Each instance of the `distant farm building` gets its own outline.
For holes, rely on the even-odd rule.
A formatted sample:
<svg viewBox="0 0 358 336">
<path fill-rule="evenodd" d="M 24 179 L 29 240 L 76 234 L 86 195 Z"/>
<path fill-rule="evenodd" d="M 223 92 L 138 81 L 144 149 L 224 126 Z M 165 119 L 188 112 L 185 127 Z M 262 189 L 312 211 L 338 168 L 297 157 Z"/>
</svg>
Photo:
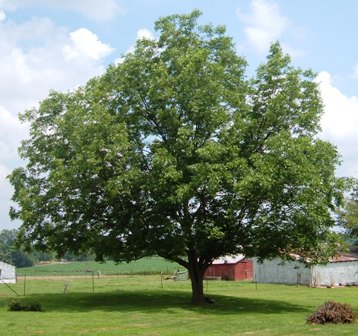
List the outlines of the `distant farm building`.
<svg viewBox="0 0 358 336">
<path fill-rule="evenodd" d="M 325 286 L 329 287 L 336 286 L 358 285 L 358 255 L 346 254 L 343 254 L 331 259 L 327 265 L 310 265 L 306 266 L 298 261 L 286 261 L 284 262 L 278 258 L 271 260 L 264 260 L 263 263 L 259 263 L 255 257 L 254 262 L 254 278 L 256 282 L 261 283 L 299 284 L 314 287 Z"/>
<path fill-rule="evenodd" d="M 246 259 L 244 255 L 238 255 L 233 257 L 229 256 L 221 258 L 216 260 L 209 266 L 204 275 L 204 278 L 220 278 L 224 280 L 253 280 L 253 263 L 251 259 Z"/>
<path fill-rule="evenodd" d="M 11 265 L 7 263 L 3 262 L 0 261 L 0 285 L 3 283 L 16 283 L 16 270 L 15 266 Z"/>
</svg>

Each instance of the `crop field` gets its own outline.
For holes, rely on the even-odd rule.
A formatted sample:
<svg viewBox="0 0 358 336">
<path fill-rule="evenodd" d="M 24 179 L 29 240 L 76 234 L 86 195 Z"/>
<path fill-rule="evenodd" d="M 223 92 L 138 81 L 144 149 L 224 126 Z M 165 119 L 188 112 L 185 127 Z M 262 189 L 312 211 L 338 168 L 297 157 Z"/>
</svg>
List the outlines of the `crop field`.
<svg viewBox="0 0 358 336">
<path fill-rule="evenodd" d="M 275 336 L 322 335 L 326 336 L 349 335 L 358 335 L 358 324 L 346 325 L 306 325 L 305 318 L 325 301 L 330 300 L 351 304 L 358 313 L 358 288 L 314 288 L 279 285 L 257 285 L 251 282 L 211 281 L 204 282 L 206 295 L 214 299 L 216 303 L 201 307 L 194 307 L 189 304 L 191 292 L 189 281 L 162 280 L 160 274 L 150 275 L 127 275 L 95 277 L 89 274 L 85 277 L 62 276 L 43 279 L 35 279 L 31 277 L 20 277 L 17 283 L 9 286 L 0 285 L 0 321 L 1 335 L 31 336 L 36 335 L 145 335 L 150 336 L 161 335 L 218 335 Z M 8 303 L 13 299 L 28 300 L 40 303 L 43 308 L 43 312 L 15 312 L 7 310 Z"/>
<path fill-rule="evenodd" d="M 108 261 L 104 263 L 94 262 L 96 261 L 53 263 L 46 263 L 37 265 L 32 267 L 20 268 L 17 269 L 17 276 L 36 276 L 38 277 L 43 276 L 86 275 L 86 273 L 93 272 L 105 275 L 113 275 L 154 274 L 160 274 L 161 271 L 165 274 L 171 274 L 178 270 L 183 270 L 183 267 L 175 263 L 163 259 L 159 257 L 149 257 L 128 263 L 124 262 L 117 264 L 112 261 Z"/>
</svg>

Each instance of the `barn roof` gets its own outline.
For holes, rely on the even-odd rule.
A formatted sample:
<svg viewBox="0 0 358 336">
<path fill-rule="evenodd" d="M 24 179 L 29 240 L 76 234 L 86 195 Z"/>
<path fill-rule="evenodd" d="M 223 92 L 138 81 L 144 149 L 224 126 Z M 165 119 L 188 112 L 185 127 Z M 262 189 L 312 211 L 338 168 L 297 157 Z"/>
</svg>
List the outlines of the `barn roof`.
<svg viewBox="0 0 358 336">
<path fill-rule="evenodd" d="M 16 267 L 13 265 L 8 263 L 1 260 L 0 261 L 1 264 L 13 267 Z"/>
<path fill-rule="evenodd" d="M 349 262 L 358 261 L 358 254 L 352 253 L 340 253 L 333 257 L 329 258 L 329 263 L 345 262 Z M 299 261 L 301 260 L 301 257 L 299 255 L 295 254 L 290 254 L 290 255 L 294 260 Z M 311 263 L 309 262 L 312 260 L 308 259 L 306 261 L 307 263 Z"/>
<path fill-rule="evenodd" d="M 227 264 L 235 264 L 245 259 L 245 256 L 241 254 L 237 254 L 239 255 L 231 256 L 225 256 L 217 259 L 213 261 L 212 265 Z"/>
<path fill-rule="evenodd" d="M 357 254 L 349 253 L 342 253 L 332 258 L 331 257 L 329 261 L 330 263 L 341 262 L 345 262 L 358 261 L 358 256 Z"/>
</svg>

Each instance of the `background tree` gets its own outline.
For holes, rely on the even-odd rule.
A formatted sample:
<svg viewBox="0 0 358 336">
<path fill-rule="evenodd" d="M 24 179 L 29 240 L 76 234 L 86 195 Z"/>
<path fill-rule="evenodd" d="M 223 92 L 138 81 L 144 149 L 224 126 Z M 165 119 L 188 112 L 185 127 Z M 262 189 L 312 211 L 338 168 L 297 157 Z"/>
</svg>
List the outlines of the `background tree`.
<svg viewBox="0 0 358 336">
<path fill-rule="evenodd" d="M 36 109 L 23 113 L 22 119 L 31 123 L 30 138 L 22 143 L 19 154 L 28 162 L 26 167 L 15 169 L 9 178 L 15 189 L 13 199 L 20 207 L 11 210 L 11 217 L 22 220 L 21 235 L 25 244 L 41 248 L 54 248 L 58 254 L 91 252 L 100 260 L 109 257 L 115 260 L 129 260 L 155 254 L 177 262 L 188 269 L 192 286 L 192 303 L 204 304 L 203 283 L 204 272 L 214 259 L 224 255 L 240 253 L 261 258 L 280 256 L 288 259 L 293 252 L 318 262 L 334 252 L 334 240 L 329 229 L 335 224 L 332 215 L 341 196 L 341 184 L 334 174 L 339 159 L 335 147 L 317 138 L 322 105 L 313 73 L 292 67 L 289 57 L 283 54 L 278 42 L 272 45 L 266 62 L 258 68 L 256 76 L 251 81 L 245 78 L 246 61 L 237 54 L 231 39 L 225 35 L 225 28 L 196 24 L 200 13 L 195 11 L 188 15 L 174 15 L 158 20 L 155 27 L 160 36 L 155 40 L 142 39 L 138 41 L 133 52 L 126 55 L 120 64 L 111 66 L 103 76 L 90 80 L 86 86 L 68 94 L 53 92 Z"/>
<path fill-rule="evenodd" d="M 345 231 L 345 232 L 356 247 L 358 247 L 358 179 L 351 179 L 351 191 L 349 196 L 345 198 L 343 206 L 339 214 L 339 220 L 340 224 Z"/>
<path fill-rule="evenodd" d="M 52 261 L 56 259 L 54 253 L 49 251 L 32 251 L 31 255 L 30 255 L 32 260 L 35 262 L 48 262 Z"/>
<path fill-rule="evenodd" d="M 30 257 L 18 248 L 16 244 L 17 240 L 17 229 L 9 230 L 4 229 L 0 233 L 0 261 L 8 263 L 13 265 L 17 267 L 28 267 L 34 265 Z"/>
</svg>

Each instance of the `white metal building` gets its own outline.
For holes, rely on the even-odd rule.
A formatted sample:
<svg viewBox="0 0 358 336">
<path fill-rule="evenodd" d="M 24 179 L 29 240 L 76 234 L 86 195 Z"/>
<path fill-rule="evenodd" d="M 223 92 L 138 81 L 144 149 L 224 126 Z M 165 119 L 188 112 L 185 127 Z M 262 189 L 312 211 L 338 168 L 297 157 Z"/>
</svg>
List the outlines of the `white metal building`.
<svg viewBox="0 0 358 336">
<path fill-rule="evenodd" d="M 0 285 L 4 283 L 16 283 L 16 270 L 15 266 L 11 265 L 7 263 L 3 262 L 0 261 Z"/>
<path fill-rule="evenodd" d="M 261 283 L 299 284 L 313 287 L 324 286 L 336 286 L 340 285 L 344 286 L 349 285 L 358 285 L 358 256 L 343 254 L 335 258 L 331 259 L 329 263 L 325 265 L 311 265 L 306 267 L 301 263 L 297 261 L 287 261 L 283 262 L 282 259 L 277 258 L 272 260 L 264 260 L 263 263 L 259 263 L 255 257 L 254 262 L 254 278 L 256 282 Z"/>
</svg>

